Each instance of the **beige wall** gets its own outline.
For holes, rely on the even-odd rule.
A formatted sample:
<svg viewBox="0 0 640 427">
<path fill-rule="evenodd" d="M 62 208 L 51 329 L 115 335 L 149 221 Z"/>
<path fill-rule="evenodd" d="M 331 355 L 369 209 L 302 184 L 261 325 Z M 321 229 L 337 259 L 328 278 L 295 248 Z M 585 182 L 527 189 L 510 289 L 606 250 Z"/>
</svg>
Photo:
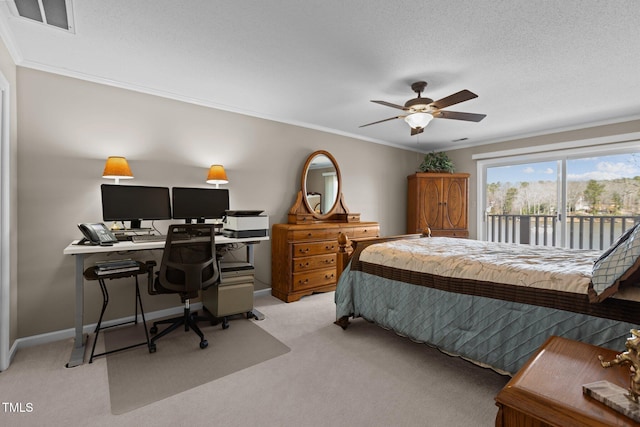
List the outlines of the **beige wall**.
<svg viewBox="0 0 640 427">
<path fill-rule="evenodd" d="M 477 197 L 477 176 L 476 161 L 472 160 L 472 156 L 477 154 L 525 148 L 534 149 L 539 146 L 541 151 L 545 145 L 593 139 L 597 138 L 610 139 L 615 142 L 624 142 L 622 137 L 617 141 L 615 136 L 640 132 L 640 120 L 631 121 L 561 132 L 509 141 L 488 145 L 483 145 L 464 149 L 447 151 L 456 166 L 456 172 L 467 172 L 471 174 L 470 181 L 470 198 L 469 205 L 470 227 L 470 236 L 475 239 L 478 234 L 477 215 L 478 204 Z"/>
<path fill-rule="evenodd" d="M 124 185 L 186 186 L 207 187 L 205 179 L 208 166 L 213 163 L 223 164 L 228 172 L 231 209 L 265 209 L 271 224 L 283 222 L 299 188 L 301 170 L 306 159 L 313 151 L 323 149 L 333 154 L 340 166 L 346 203 L 352 212 L 360 212 L 362 219 L 380 222 L 382 235 L 404 233 L 406 209 L 406 176 L 414 172 L 418 162 L 416 153 L 317 131 L 222 111 L 24 68 L 18 67 L 18 212 L 19 216 L 18 281 L 18 336 L 22 337 L 74 327 L 74 259 L 61 253 L 72 239 L 80 237 L 76 223 L 102 220 L 99 185 L 108 182 L 100 177 L 107 155 L 126 156 L 136 178 Z M 130 283 L 112 284 L 109 319 L 130 315 L 133 298 Z M 97 321 L 101 298 L 96 284 L 89 281 L 85 287 L 85 324 Z M 261 243 L 255 250 L 257 279 L 270 286 L 270 243 Z M 145 311 L 180 305 L 174 296 L 149 296 L 144 294 Z M 141 252 L 135 256 L 146 260 L 155 254 Z"/>
</svg>

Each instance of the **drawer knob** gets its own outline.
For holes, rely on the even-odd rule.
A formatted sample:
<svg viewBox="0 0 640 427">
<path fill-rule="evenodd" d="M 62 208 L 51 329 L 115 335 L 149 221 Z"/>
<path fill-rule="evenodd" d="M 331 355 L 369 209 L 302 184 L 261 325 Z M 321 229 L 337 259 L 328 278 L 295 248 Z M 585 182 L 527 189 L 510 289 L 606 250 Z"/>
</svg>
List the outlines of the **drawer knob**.
<svg viewBox="0 0 640 427">
<path fill-rule="evenodd" d="M 329 247 L 329 245 L 324 248 L 328 250 L 332 250 L 336 247 L 334 245 L 330 245 Z"/>
<path fill-rule="evenodd" d="M 308 279 L 304 279 L 306 280 L 299 280 L 299 282 L 298 283 L 302 285 L 302 284 L 306 284 L 308 283 Z"/>
<path fill-rule="evenodd" d="M 329 275 L 325 275 L 325 279 L 330 279 L 334 277 L 334 274 L 327 274 Z"/>
<path fill-rule="evenodd" d="M 300 248 L 300 250 L 298 250 L 302 253 L 306 253 L 309 252 L 310 249 L 308 248 Z"/>
</svg>

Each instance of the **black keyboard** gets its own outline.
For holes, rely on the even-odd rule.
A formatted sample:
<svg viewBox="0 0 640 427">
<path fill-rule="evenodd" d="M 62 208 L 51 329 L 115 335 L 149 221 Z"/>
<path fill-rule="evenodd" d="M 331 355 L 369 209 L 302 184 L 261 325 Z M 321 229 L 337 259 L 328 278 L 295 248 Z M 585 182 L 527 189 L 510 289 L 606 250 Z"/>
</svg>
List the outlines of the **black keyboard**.
<svg viewBox="0 0 640 427">
<path fill-rule="evenodd" d="M 166 236 L 164 235 L 144 234 L 146 235 L 135 235 L 131 236 L 131 238 L 132 242 L 137 243 L 145 242 L 164 241 L 166 240 Z"/>
</svg>

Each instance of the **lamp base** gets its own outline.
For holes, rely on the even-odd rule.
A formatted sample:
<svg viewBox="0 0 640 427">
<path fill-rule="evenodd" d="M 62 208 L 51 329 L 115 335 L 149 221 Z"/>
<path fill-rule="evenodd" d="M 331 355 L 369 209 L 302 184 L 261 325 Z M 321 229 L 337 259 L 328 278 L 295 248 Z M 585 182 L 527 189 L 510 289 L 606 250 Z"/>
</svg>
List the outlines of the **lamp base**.
<svg viewBox="0 0 640 427">
<path fill-rule="evenodd" d="M 628 390 L 607 381 L 599 381 L 583 385 L 583 393 L 601 402 L 607 406 L 639 423 L 640 421 L 640 404 L 630 400 Z"/>
</svg>

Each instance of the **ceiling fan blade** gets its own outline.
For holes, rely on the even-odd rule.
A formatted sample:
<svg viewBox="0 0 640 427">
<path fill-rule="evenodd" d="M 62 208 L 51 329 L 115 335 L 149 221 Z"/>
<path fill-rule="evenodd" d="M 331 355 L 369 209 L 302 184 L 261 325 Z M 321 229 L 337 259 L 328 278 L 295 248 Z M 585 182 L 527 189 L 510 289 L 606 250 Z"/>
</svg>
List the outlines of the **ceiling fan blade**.
<svg viewBox="0 0 640 427">
<path fill-rule="evenodd" d="M 408 110 L 403 106 L 384 101 L 376 100 L 371 100 L 371 102 L 377 103 L 382 105 L 403 110 Z"/>
<path fill-rule="evenodd" d="M 446 107 L 476 98 L 479 96 L 470 91 L 465 89 L 456 93 L 441 99 L 433 102 L 431 105 L 438 109 L 446 108 Z"/>
<path fill-rule="evenodd" d="M 439 111 L 432 114 L 436 118 L 453 119 L 467 121 L 475 122 L 479 122 L 487 116 L 485 114 L 467 113 L 463 112 L 447 111 Z"/>
<path fill-rule="evenodd" d="M 411 128 L 411 136 L 413 136 L 423 132 L 424 130 L 424 128 Z"/>
<path fill-rule="evenodd" d="M 384 122 L 404 117 L 405 116 L 395 116 L 397 117 L 393 117 L 381 120 L 363 125 L 359 126 L 360 128 Z"/>
</svg>

